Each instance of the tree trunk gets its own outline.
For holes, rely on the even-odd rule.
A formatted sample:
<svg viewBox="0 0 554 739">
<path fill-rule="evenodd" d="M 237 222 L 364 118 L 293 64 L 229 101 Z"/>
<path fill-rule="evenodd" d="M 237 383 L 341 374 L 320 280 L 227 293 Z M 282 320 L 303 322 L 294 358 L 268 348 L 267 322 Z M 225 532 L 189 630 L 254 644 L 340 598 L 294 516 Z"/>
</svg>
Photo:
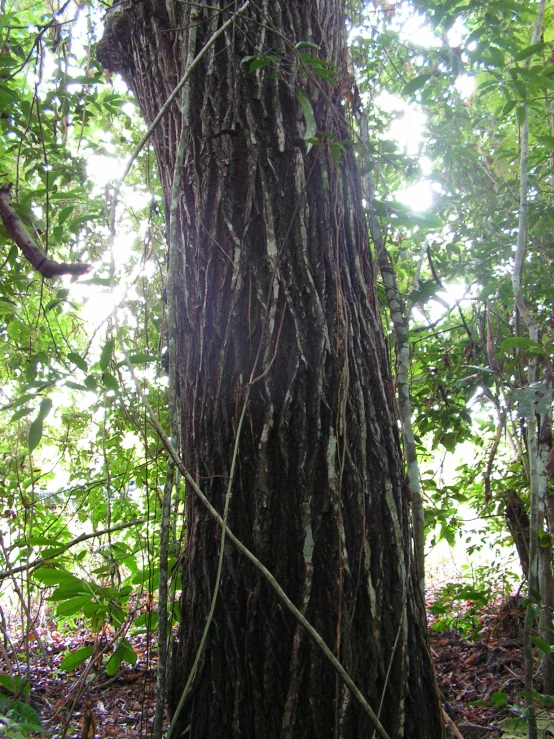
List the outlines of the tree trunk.
<svg viewBox="0 0 554 739">
<path fill-rule="evenodd" d="M 393 391 L 380 322 L 359 181 L 340 94 L 353 84 L 346 71 L 343 0 L 264 0 L 251 4 L 219 38 L 192 73 L 185 90 L 189 103 L 185 121 L 175 103 L 153 133 L 167 217 L 181 125 L 187 138 L 178 201 L 179 223 L 175 280 L 177 385 L 181 410 L 181 453 L 185 464 L 218 511 L 223 509 L 238 421 L 249 388 L 228 521 L 235 534 L 257 555 L 343 663 L 392 737 L 439 739 L 443 734 L 440 704 L 428 648 L 425 616 L 413 566 Z M 176 736 L 214 737 L 372 737 L 373 727 L 318 650 L 248 561 L 227 544 L 220 592 L 200 667 L 177 725 Z M 182 2 L 138 0 L 111 10 L 98 54 L 105 67 L 123 73 L 149 123 L 184 73 L 185 60 L 198 52 L 232 12 L 227 1 L 212 0 L 205 6 Z M 220 529 L 189 491 L 187 553 L 182 575 L 181 623 L 173 657 L 169 705 L 174 710 L 193 661 L 210 606 L 217 566 Z M 304 141 L 313 110 L 320 143 Z"/>
<path fill-rule="evenodd" d="M 504 512 L 506 524 L 509 530 L 515 544 L 523 574 L 527 579 L 529 568 L 529 530 L 530 526 L 529 517 L 525 505 L 519 495 L 514 491 L 508 490 L 504 493 L 506 502 Z"/>
</svg>

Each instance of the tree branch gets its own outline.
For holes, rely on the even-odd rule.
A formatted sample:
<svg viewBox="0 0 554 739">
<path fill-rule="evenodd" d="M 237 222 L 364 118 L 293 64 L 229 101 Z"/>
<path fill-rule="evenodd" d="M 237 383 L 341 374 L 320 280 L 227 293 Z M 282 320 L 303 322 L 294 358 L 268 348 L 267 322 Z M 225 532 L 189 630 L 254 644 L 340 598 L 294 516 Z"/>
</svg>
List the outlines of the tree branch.
<svg viewBox="0 0 554 739">
<path fill-rule="evenodd" d="M 58 263 L 48 258 L 37 246 L 9 201 L 12 187 L 11 183 L 0 187 L 0 218 L 8 234 L 15 242 L 29 263 L 46 279 L 66 274 L 81 275 L 87 273 L 91 265 L 78 262 L 72 263 Z"/>
</svg>

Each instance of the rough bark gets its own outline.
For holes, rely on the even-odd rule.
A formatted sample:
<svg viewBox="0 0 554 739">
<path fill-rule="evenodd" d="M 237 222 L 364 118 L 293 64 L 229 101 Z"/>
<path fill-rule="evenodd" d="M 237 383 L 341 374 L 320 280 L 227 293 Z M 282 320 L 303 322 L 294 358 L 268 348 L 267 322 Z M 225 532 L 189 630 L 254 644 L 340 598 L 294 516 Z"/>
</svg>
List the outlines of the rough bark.
<svg viewBox="0 0 554 739">
<path fill-rule="evenodd" d="M 519 496 L 515 491 L 506 491 L 506 504 L 504 512 L 506 523 L 512 537 L 518 553 L 519 560 L 524 576 L 527 577 L 529 569 L 529 517 L 525 505 Z"/>
<path fill-rule="evenodd" d="M 185 126 L 187 141 L 179 203 L 179 250 L 175 280 L 177 381 L 181 411 L 181 451 L 184 462 L 216 508 L 222 512 L 238 419 L 248 383 L 250 388 L 229 517 L 229 526 L 267 567 L 342 662 L 377 713 L 391 737 L 438 739 L 444 735 L 440 706 L 428 648 L 424 612 L 413 566 L 393 391 L 374 290 L 374 278 L 356 168 L 338 92 L 346 81 L 343 3 L 337 0 L 264 0 L 251 6 L 210 49 L 187 83 L 190 115 L 183 123 L 176 103 L 153 134 L 168 215 L 173 171 L 181 125 Z M 218 602 L 203 658 L 178 725 L 177 736 L 206 737 L 371 737 L 373 728 L 317 650 L 249 563 L 228 545 Z M 190 26 L 195 26 L 195 53 L 232 11 L 215 1 L 206 6 L 138 0 L 110 12 L 98 56 L 106 68 L 123 73 L 149 123 L 182 75 Z M 187 555 L 183 571 L 182 620 L 173 656 L 170 707 L 176 707 L 208 614 L 218 556 L 219 528 L 189 493 Z M 330 64 L 340 83 L 335 85 L 307 74 L 295 46 L 301 41 L 318 45 L 308 52 Z M 308 92 L 321 142 L 309 150 L 297 87 Z M 245 57 L 275 56 L 277 60 L 251 73 Z M 332 158 L 344 146 L 340 164 Z"/>
<path fill-rule="evenodd" d="M 540 616 L 540 634 L 553 648 L 554 644 L 554 631 L 553 627 L 554 609 L 553 545 L 552 540 L 554 528 L 554 499 L 547 486 L 546 501 L 546 518 L 548 526 L 548 535 L 545 541 L 541 542 L 541 566 L 542 600 L 543 607 Z M 554 656 L 551 651 L 550 655 L 543 655 L 542 664 L 543 680 L 543 693 L 554 696 Z M 542 431 L 542 442 L 548 444 L 552 443 L 551 432 L 545 435 Z M 551 429 L 551 422 L 547 425 Z"/>
</svg>

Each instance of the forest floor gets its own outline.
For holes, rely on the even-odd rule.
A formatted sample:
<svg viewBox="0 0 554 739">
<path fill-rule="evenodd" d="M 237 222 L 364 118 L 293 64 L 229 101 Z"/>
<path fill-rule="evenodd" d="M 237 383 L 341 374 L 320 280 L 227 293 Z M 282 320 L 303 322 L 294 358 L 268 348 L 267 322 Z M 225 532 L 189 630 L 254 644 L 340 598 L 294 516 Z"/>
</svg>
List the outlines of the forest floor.
<svg viewBox="0 0 554 739">
<path fill-rule="evenodd" d="M 486 737 L 493 739 L 512 739 L 527 736 L 525 721 L 517 718 L 523 709 L 523 654 L 522 647 L 523 611 L 516 598 L 493 600 L 478 612 L 473 601 L 439 601 L 438 614 L 429 613 L 431 650 L 446 711 L 463 739 Z M 50 739 L 61 739 L 65 720 L 67 726 L 66 739 L 101 739 L 112 737 L 123 739 L 150 736 L 154 711 L 156 658 L 154 634 L 129 638 L 137 655 L 134 666 L 123 664 L 112 678 L 101 672 L 88 682 L 82 679 L 82 668 L 69 673 L 55 669 L 67 651 L 94 644 L 89 631 L 60 632 L 47 622 L 38 632 L 50 659 L 47 663 L 35 640 L 30 644 L 31 702 L 39 713 Z M 554 717 L 551 723 L 546 709 L 539 708 L 543 736 L 554 736 Z M 428 596 L 428 608 L 437 611 L 437 594 Z M 90 729 L 87 722 L 91 715 L 95 718 Z M 445 621 L 450 628 L 444 630 Z"/>
<path fill-rule="evenodd" d="M 491 739 L 511 739 L 515 737 L 527 737 L 527 723 L 521 716 L 524 709 L 524 701 L 520 693 L 524 690 L 523 625 L 524 612 L 515 597 L 507 599 L 496 599 L 486 608 L 484 613 L 475 612 L 475 607 L 471 600 L 462 605 L 452 620 L 459 620 L 463 632 L 470 631 L 470 635 L 463 636 L 457 629 L 435 630 L 441 619 L 429 614 L 431 650 L 445 710 L 456 726 L 463 739 L 478 739 L 485 736 Z M 549 717 L 545 710 L 540 713 L 543 724 Z"/>
</svg>

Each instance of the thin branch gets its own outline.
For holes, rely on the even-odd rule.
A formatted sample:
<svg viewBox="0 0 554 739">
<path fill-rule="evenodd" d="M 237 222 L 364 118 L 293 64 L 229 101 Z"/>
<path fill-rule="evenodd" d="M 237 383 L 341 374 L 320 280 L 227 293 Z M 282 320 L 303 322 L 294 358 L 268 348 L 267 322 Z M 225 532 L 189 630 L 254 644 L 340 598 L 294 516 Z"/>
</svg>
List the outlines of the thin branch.
<svg viewBox="0 0 554 739">
<path fill-rule="evenodd" d="M 23 610 L 27 619 L 27 638 L 32 631 L 41 652 L 48 665 L 51 666 L 51 659 L 40 636 L 35 626 L 35 622 L 31 617 L 31 613 L 29 605 L 16 579 L 14 570 L 11 566 L 9 559 L 7 550 L 4 544 L 2 533 L 0 534 L 0 548 L 4 556 L 5 561 L 8 566 L 8 574 L 12 580 L 12 585 L 17 595 Z M 26 653 L 28 660 L 28 650 Z"/>
<path fill-rule="evenodd" d="M 531 408 L 527 424 L 530 483 L 529 567 L 528 584 L 529 599 L 524 622 L 524 645 L 525 689 L 527 697 L 527 711 L 528 739 L 538 739 L 538 732 L 534 693 L 534 662 L 532 637 L 536 613 L 537 598 L 540 604 L 539 559 L 539 536 L 542 525 L 546 484 L 545 456 L 538 438 L 537 419 L 535 412 Z M 521 283 L 521 278 L 528 239 L 527 211 L 528 207 L 528 175 L 529 119 L 528 108 L 525 104 L 524 109 L 525 117 L 521 127 L 520 174 L 520 196 L 518 233 L 512 278 L 515 306 L 525 321 L 531 341 L 538 341 L 539 327 L 523 295 Z M 546 0 L 540 0 L 537 11 L 531 42 L 531 47 L 538 41 L 542 26 Z M 528 363 L 528 386 L 532 386 L 537 380 L 537 357 L 532 357 Z M 528 56 L 524 63 L 524 68 L 529 69 L 532 56 Z"/>
<path fill-rule="evenodd" d="M 72 0 L 68 0 L 59 10 L 55 12 L 51 20 L 47 24 L 43 25 L 35 38 L 31 49 L 23 62 L 7 79 L 8 82 L 15 77 L 28 63 L 35 49 L 38 45 L 46 32 L 51 27 L 73 22 L 74 21 L 68 21 L 61 23 L 57 23 L 56 17 L 62 15 L 69 5 L 71 4 Z"/>
<path fill-rule="evenodd" d="M 499 412 L 498 424 L 494 441 L 489 451 L 486 468 L 484 475 L 484 504 L 487 505 L 491 499 L 491 480 L 494 462 L 506 423 L 506 412 Z"/>
<path fill-rule="evenodd" d="M 119 628 L 110 637 L 104 646 L 97 651 L 93 652 L 85 668 L 74 685 L 70 688 L 66 698 L 68 700 L 73 691 L 75 694 L 69 709 L 66 713 L 62 724 L 60 733 L 61 739 L 65 739 L 72 718 L 76 707 L 80 699 L 90 685 L 93 679 L 96 679 L 100 673 L 100 669 L 91 680 L 88 676 L 94 668 L 99 665 L 102 657 L 129 628 L 137 612 L 136 608 L 128 613 L 126 618 Z M 61 708 L 47 721 L 52 724 Z M 62 707 L 66 705 L 66 701 Z"/>
<path fill-rule="evenodd" d="M 116 532 L 132 526 L 137 526 L 146 523 L 148 519 L 139 519 L 133 521 L 117 525 L 112 527 L 86 534 L 82 534 L 68 543 L 61 546 L 60 550 L 47 557 L 39 558 L 27 564 L 0 571 L 0 581 L 14 574 L 37 568 L 50 561 L 58 557 L 66 551 L 76 545 L 92 538 L 103 536 L 105 534 Z"/>
</svg>

